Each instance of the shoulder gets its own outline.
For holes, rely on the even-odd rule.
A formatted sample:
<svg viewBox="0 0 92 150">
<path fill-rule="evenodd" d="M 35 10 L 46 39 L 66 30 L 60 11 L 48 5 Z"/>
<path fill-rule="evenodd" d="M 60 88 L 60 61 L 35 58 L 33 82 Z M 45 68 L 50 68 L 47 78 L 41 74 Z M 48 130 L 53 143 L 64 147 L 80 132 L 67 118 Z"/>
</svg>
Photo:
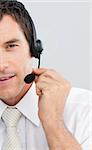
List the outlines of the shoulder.
<svg viewBox="0 0 92 150">
<path fill-rule="evenodd" d="M 85 89 L 77 88 L 73 87 L 75 88 L 72 88 L 70 92 L 66 101 L 65 107 L 64 110 L 64 119 L 65 123 L 67 126 L 68 127 L 72 128 L 72 129 L 76 127 L 77 128 L 78 126 L 80 130 L 80 127 L 87 126 L 89 121 L 89 116 L 90 117 L 91 117 L 90 119 L 92 119 L 92 115 L 91 116 L 92 112 L 92 91 Z"/>
<path fill-rule="evenodd" d="M 87 89 L 78 88 L 74 87 L 72 87 L 69 94 L 67 99 L 66 104 L 71 103 L 79 104 L 88 105 L 86 104 L 90 105 L 88 104 L 92 105 L 92 91 Z"/>
<path fill-rule="evenodd" d="M 90 132 L 92 135 L 92 127 L 91 129 L 92 123 L 90 120 L 92 120 L 92 91 L 85 89 L 77 88 L 73 87 L 75 88 L 72 88 L 70 92 L 65 105 L 64 114 L 64 119 L 65 125 L 69 131 L 73 134 L 82 146 L 85 147 L 86 144 L 90 137 L 89 132 L 89 128 L 91 128 Z M 84 141 L 86 142 L 83 142 Z"/>
<path fill-rule="evenodd" d="M 77 117 L 86 113 L 88 113 L 89 110 L 92 110 L 92 91 L 85 89 L 77 88 L 73 87 L 70 92 L 66 101 L 64 112 L 66 116 L 68 113 L 68 117 L 69 115 L 71 116 L 75 114 L 77 115 Z"/>
</svg>

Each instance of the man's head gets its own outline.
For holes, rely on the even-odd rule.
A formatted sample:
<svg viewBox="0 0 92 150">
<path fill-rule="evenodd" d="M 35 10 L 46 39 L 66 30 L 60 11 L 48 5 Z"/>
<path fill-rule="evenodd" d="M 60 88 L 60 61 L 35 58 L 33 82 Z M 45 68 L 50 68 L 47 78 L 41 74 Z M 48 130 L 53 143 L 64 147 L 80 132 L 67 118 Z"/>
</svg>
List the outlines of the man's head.
<svg viewBox="0 0 92 150">
<path fill-rule="evenodd" d="M 31 19 L 28 13 L 24 7 L 21 3 L 13 0 L 0 0 L 0 100 L 1 98 L 4 102 L 10 104 L 8 105 L 13 105 L 17 103 L 19 100 L 20 99 L 15 97 L 20 97 L 19 94 L 22 96 L 26 92 L 24 88 L 24 78 L 28 73 L 32 72 L 31 63 L 30 64 L 31 60 L 32 52 L 30 52 L 31 48 L 32 36 Z M 21 92 L 22 90 L 22 94 L 20 94 Z"/>
</svg>

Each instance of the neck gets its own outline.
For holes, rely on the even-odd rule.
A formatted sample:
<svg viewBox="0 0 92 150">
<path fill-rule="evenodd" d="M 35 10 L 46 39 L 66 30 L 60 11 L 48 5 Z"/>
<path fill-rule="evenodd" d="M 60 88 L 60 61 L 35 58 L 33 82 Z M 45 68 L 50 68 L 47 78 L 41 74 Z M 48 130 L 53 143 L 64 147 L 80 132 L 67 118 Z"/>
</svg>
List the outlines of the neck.
<svg viewBox="0 0 92 150">
<path fill-rule="evenodd" d="M 32 86 L 32 82 L 31 84 L 25 84 L 22 90 L 19 94 L 19 95 L 16 96 L 16 98 L 18 101 L 19 102 L 24 96 L 30 88 Z"/>
</svg>

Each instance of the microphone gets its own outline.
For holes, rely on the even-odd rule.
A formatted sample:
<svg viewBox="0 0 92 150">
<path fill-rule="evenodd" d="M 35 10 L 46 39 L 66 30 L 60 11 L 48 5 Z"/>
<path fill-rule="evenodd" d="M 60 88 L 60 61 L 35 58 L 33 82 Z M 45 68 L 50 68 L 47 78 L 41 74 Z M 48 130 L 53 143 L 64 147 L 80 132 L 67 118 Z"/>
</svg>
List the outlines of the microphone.
<svg viewBox="0 0 92 150">
<path fill-rule="evenodd" d="M 35 80 L 35 74 L 33 73 L 29 74 L 24 78 L 24 81 L 28 84 L 29 84 L 33 81 Z"/>
<path fill-rule="evenodd" d="M 40 68 L 40 62 L 41 54 L 43 50 L 41 41 L 39 40 L 37 40 L 35 44 L 35 48 L 37 51 L 37 57 L 35 58 L 38 58 L 38 68 Z M 24 79 L 25 83 L 29 84 L 35 80 L 35 75 L 36 77 L 35 73 L 30 73 L 32 74 L 28 74 Z"/>
</svg>

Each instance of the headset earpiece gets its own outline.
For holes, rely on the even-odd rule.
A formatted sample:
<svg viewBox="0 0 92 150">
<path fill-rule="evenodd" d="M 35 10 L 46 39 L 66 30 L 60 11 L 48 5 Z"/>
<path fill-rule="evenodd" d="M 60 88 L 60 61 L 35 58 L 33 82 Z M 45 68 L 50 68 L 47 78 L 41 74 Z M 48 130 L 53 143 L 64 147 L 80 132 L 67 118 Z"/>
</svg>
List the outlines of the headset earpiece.
<svg viewBox="0 0 92 150">
<path fill-rule="evenodd" d="M 31 20 L 32 36 L 32 41 L 31 46 L 32 56 L 39 59 L 41 54 L 42 54 L 43 48 L 42 49 L 42 44 L 41 40 L 37 39 L 36 31 L 33 21 Z"/>
<path fill-rule="evenodd" d="M 34 47 L 36 52 L 36 58 L 38 58 L 39 60 L 40 55 L 41 55 L 43 50 L 42 45 L 42 44 L 41 40 L 36 40 Z"/>
</svg>

